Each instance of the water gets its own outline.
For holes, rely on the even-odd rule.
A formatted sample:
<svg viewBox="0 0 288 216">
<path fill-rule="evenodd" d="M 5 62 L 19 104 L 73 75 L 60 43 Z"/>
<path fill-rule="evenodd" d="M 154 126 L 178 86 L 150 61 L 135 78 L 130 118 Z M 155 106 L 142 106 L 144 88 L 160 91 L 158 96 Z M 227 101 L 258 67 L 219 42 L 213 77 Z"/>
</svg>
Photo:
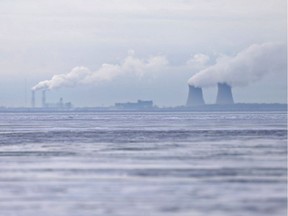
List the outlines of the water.
<svg viewBox="0 0 288 216">
<path fill-rule="evenodd" d="M 286 215 L 287 207 L 287 189 L 286 185 L 287 165 L 287 138 L 286 113 L 277 112 L 263 113 L 223 113 L 145 112 L 100 112 L 89 113 L 0 113 L 0 216 L 92 216 L 96 215 L 131 216 L 185 216 L 245 216 Z"/>
</svg>

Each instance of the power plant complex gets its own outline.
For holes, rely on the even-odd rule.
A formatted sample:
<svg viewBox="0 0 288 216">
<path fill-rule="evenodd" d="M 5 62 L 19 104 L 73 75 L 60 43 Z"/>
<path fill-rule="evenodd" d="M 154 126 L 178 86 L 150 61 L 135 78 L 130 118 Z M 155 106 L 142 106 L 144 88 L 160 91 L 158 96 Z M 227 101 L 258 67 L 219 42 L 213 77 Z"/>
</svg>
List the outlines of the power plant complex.
<svg viewBox="0 0 288 216">
<path fill-rule="evenodd" d="M 69 102 L 64 102 L 62 98 L 57 101 L 53 103 L 47 101 L 46 94 L 50 91 L 47 89 L 42 89 L 42 91 L 34 90 L 31 91 L 31 105 L 32 111 L 62 111 L 122 111 L 155 111 L 198 111 L 245 111 L 272 110 L 287 111 L 287 104 L 273 104 L 251 103 L 234 103 L 231 85 L 226 82 L 216 82 L 217 88 L 217 94 L 215 99 L 215 103 L 211 104 L 206 104 L 205 99 L 201 85 L 199 85 L 192 83 L 188 83 L 189 90 L 187 99 L 186 104 L 174 107 L 159 107 L 156 105 L 154 105 L 152 100 L 139 100 L 135 102 L 115 103 L 114 106 L 86 107 L 75 107 Z M 38 93 L 39 95 L 38 104 L 36 100 Z M 1 110 L 5 110 L 3 106 Z"/>
<path fill-rule="evenodd" d="M 217 83 L 218 90 L 215 104 L 218 105 L 233 105 L 234 103 L 231 86 L 229 84 L 225 83 Z M 204 100 L 202 88 L 190 84 L 188 85 L 189 89 L 188 98 L 187 97 L 186 107 L 193 107 L 202 106 L 206 105 Z M 127 102 L 129 103 L 117 103 L 115 104 L 115 108 L 131 109 L 137 109 L 137 108 L 141 109 L 146 108 L 146 109 L 151 108 L 149 109 L 153 108 L 153 102 L 151 101 L 146 101 L 138 100 L 137 103 Z M 58 102 L 54 103 L 47 103 L 46 100 L 46 90 L 42 90 L 41 95 L 41 105 L 37 107 L 44 108 L 71 108 L 72 106 L 71 102 L 65 103 L 64 103 L 62 97 Z M 36 108 L 36 91 L 32 90 L 31 95 L 31 106 L 32 108 Z"/>
<path fill-rule="evenodd" d="M 55 108 L 59 109 L 66 108 L 70 108 L 72 107 L 72 103 L 70 102 L 63 103 L 63 98 L 60 98 L 58 102 L 54 103 L 47 103 L 46 100 L 46 90 L 42 90 L 41 105 L 40 107 L 43 108 Z M 31 96 L 31 106 L 32 108 L 36 108 L 36 92 L 33 90 L 32 89 Z"/>
<path fill-rule="evenodd" d="M 232 93 L 231 86 L 226 83 L 218 83 L 217 85 L 218 89 L 216 101 L 217 106 L 218 105 L 230 105 L 234 104 L 234 101 Z M 186 106 L 191 107 L 196 106 L 205 105 L 205 101 L 204 101 L 202 89 L 201 87 L 197 87 L 192 85 L 188 85 L 189 87 L 188 99 L 187 100 Z"/>
</svg>

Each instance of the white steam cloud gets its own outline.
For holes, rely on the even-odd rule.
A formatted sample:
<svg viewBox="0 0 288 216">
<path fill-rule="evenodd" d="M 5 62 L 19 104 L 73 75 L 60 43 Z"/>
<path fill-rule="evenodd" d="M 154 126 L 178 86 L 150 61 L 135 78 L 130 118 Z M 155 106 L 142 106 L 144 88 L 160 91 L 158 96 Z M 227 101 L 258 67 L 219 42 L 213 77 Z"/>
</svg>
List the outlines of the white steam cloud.
<svg viewBox="0 0 288 216">
<path fill-rule="evenodd" d="M 287 59 L 286 48 L 285 44 L 268 43 L 263 44 L 254 44 L 238 53 L 236 56 L 222 56 L 216 60 L 214 65 L 207 66 L 207 64 L 210 60 L 209 56 L 202 54 L 195 54 L 190 60 L 186 62 L 186 66 L 188 69 L 201 70 L 189 79 L 188 84 L 198 87 L 207 87 L 216 85 L 218 83 L 226 83 L 232 86 L 244 86 L 259 80 L 268 73 L 273 73 L 277 76 L 287 72 Z M 134 51 L 129 51 L 128 56 L 119 64 L 102 64 L 98 70 L 94 71 L 82 66 L 73 68 L 69 73 L 55 75 L 49 80 L 45 80 L 40 82 L 31 89 L 34 90 L 50 90 L 65 87 L 74 87 L 80 85 L 110 81 L 119 76 L 123 76 L 131 74 L 136 76 L 141 77 L 147 74 L 153 75 L 157 72 L 163 71 L 167 69 L 168 61 L 164 56 L 154 56 L 147 59 L 142 59 L 135 57 Z M 167 75 L 161 74 L 162 77 Z"/>
<path fill-rule="evenodd" d="M 286 47 L 284 44 L 267 43 L 263 44 L 255 44 L 240 52 L 236 56 L 232 57 L 225 56 L 218 59 L 217 60 L 216 64 L 210 66 L 202 70 L 193 76 L 188 80 L 188 85 L 193 85 L 199 87 L 204 87 L 213 86 L 218 83 L 226 83 L 232 86 L 244 86 L 259 80 L 264 76 L 269 73 L 275 73 L 276 77 L 280 73 L 286 73 L 287 65 Z"/>
<path fill-rule="evenodd" d="M 186 63 L 187 66 L 191 66 L 193 68 L 197 69 L 197 68 L 201 69 L 206 66 L 210 59 L 211 58 L 207 55 L 200 53 L 198 54 L 193 55 L 193 56 L 190 60 L 189 59 Z"/>
<path fill-rule="evenodd" d="M 164 68 L 168 63 L 167 59 L 163 56 L 154 56 L 150 58 L 146 59 L 139 59 L 134 56 L 134 51 L 129 51 L 129 54 L 124 60 L 121 64 L 103 64 L 98 70 L 94 71 L 82 66 L 73 68 L 69 73 L 63 74 L 54 75 L 50 80 L 45 80 L 40 82 L 31 89 L 35 91 L 38 90 L 50 90 L 58 88 L 67 87 L 72 87 L 85 84 L 101 82 L 102 81 L 109 81 L 119 76 L 127 74 L 133 74 L 140 77 L 147 73 L 152 72 L 158 71 Z"/>
</svg>

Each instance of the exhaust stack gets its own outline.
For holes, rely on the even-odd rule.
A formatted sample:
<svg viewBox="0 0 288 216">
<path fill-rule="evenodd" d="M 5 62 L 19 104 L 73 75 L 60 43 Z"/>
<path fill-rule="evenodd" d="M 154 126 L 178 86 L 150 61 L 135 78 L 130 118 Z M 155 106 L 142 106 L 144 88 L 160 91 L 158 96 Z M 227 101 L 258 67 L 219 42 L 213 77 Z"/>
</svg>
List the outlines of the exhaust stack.
<svg viewBox="0 0 288 216">
<path fill-rule="evenodd" d="M 45 108 L 46 106 L 46 92 L 44 89 L 42 92 L 42 107 Z"/>
<path fill-rule="evenodd" d="M 203 105 L 206 103 L 204 102 L 202 88 L 193 86 L 191 85 L 189 85 L 189 92 L 187 101 L 186 106 L 190 107 L 191 106 L 196 106 Z"/>
<path fill-rule="evenodd" d="M 32 90 L 31 95 L 31 107 L 34 108 L 35 108 L 35 92 L 36 91 Z"/>
<path fill-rule="evenodd" d="M 216 104 L 221 105 L 227 104 L 226 105 L 230 104 L 234 104 L 234 102 L 232 94 L 231 86 L 226 83 L 219 83 L 217 84 L 218 88 L 218 92 L 217 95 Z"/>
</svg>

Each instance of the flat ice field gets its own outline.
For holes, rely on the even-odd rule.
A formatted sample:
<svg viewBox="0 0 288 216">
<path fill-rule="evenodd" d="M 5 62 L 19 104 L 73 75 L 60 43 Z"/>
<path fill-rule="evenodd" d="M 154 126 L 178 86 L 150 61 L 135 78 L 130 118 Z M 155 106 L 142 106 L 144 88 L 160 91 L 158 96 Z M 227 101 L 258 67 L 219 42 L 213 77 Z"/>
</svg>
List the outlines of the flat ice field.
<svg viewBox="0 0 288 216">
<path fill-rule="evenodd" d="M 30 113 L 0 113 L 0 216 L 92 216 L 96 215 L 123 216 L 246 216 L 286 216 L 287 210 L 287 139 L 286 112 L 233 112 L 229 113 L 217 112 L 137 112 L 130 113 L 120 112 L 40 113 Z"/>
</svg>

